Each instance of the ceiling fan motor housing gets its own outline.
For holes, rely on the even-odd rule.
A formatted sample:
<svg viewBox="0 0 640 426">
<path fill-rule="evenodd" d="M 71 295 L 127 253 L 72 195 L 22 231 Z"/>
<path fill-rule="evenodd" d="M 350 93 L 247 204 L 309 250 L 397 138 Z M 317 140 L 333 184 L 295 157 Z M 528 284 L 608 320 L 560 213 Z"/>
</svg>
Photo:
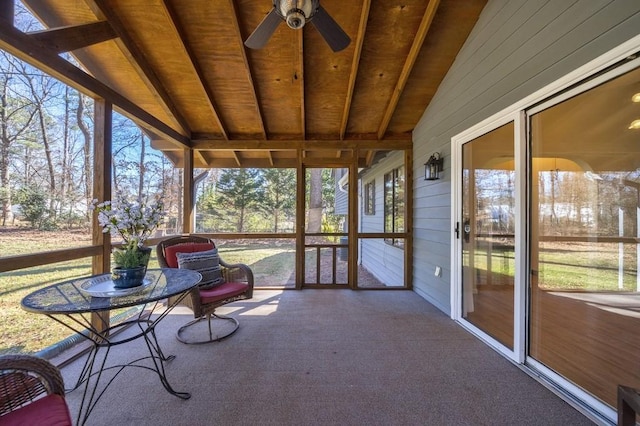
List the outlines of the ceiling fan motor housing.
<svg viewBox="0 0 640 426">
<path fill-rule="evenodd" d="M 288 26 L 293 29 L 299 29 L 303 27 L 307 21 L 311 19 L 319 7 L 319 0 L 274 0 L 274 6 L 276 10 L 285 20 Z"/>
</svg>

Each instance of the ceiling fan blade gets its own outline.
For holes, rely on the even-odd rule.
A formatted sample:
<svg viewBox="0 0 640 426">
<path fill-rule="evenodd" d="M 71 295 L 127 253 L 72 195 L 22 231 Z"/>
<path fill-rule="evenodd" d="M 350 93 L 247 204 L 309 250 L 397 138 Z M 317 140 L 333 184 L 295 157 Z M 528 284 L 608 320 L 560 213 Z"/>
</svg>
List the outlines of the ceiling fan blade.
<svg viewBox="0 0 640 426">
<path fill-rule="evenodd" d="M 347 47 L 350 43 L 350 38 L 327 12 L 322 6 L 319 6 L 311 21 L 311 22 L 317 29 L 334 52 L 340 51 Z"/>
<path fill-rule="evenodd" d="M 249 48 L 258 49 L 264 47 L 278 26 L 282 21 L 281 17 L 279 16 L 274 8 L 265 17 L 243 44 Z"/>
</svg>

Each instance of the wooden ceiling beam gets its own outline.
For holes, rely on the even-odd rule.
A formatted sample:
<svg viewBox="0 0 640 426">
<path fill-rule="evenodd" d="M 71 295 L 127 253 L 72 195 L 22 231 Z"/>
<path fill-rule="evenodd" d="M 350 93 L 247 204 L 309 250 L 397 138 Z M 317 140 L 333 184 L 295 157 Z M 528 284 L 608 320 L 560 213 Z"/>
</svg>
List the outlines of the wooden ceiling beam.
<svg viewBox="0 0 640 426">
<path fill-rule="evenodd" d="M 135 121 L 143 123 L 155 130 L 157 133 L 188 147 L 191 140 L 165 123 L 161 121 L 109 87 L 59 56 L 14 27 L 9 25 L 0 25 L 0 48 L 85 94 L 97 98 L 103 98 L 107 100 Z"/>
<path fill-rule="evenodd" d="M 106 2 L 106 0 L 84 0 L 93 11 L 99 19 L 107 19 L 118 36 L 115 41 L 138 75 L 156 98 L 159 104 L 175 121 L 183 133 L 190 134 L 191 130 L 187 122 L 180 112 L 166 89 L 141 50 L 135 42 L 133 41 L 123 23 L 111 7 Z"/>
<path fill-rule="evenodd" d="M 273 155 L 271 150 L 267 151 L 268 161 L 269 159 L 269 163 L 273 168 L 274 164 L 274 160 Z"/>
<path fill-rule="evenodd" d="M 209 140 L 191 140 L 193 149 L 202 150 L 233 150 L 237 151 L 248 150 L 283 151 L 300 149 L 307 150 L 317 150 L 321 149 L 334 150 L 356 149 L 393 150 L 411 149 L 413 145 L 411 140 L 407 139 L 381 140 L 373 139 L 367 140 L 345 140 L 341 141 L 337 140 L 321 140 L 277 141 L 271 140 L 267 141 L 261 140 L 231 140 L 227 141 Z"/>
<path fill-rule="evenodd" d="M 377 133 L 379 139 L 383 138 L 393 115 L 410 74 L 421 49 L 427 33 L 430 27 L 440 2 L 440 0 L 430 0 L 428 4 L 406 60 L 390 99 L 384 114 Z"/>
<path fill-rule="evenodd" d="M 340 133 L 340 140 L 344 139 L 349 119 L 351 105 L 361 56 L 363 42 L 365 37 L 366 29 L 370 8 L 371 0 L 364 0 L 360 17 L 360 22 L 355 44 L 355 48 L 349 80 L 341 122 Z"/>
<path fill-rule="evenodd" d="M 236 150 L 232 151 L 233 156 L 238 167 L 242 167 L 242 162 L 239 156 L 239 154 Z"/>
<path fill-rule="evenodd" d="M 376 151 L 372 149 L 372 150 L 367 151 L 366 157 L 365 160 L 366 167 L 370 167 L 372 164 L 373 160 L 375 156 Z"/>
<path fill-rule="evenodd" d="M 267 139 L 266 129 L 264 122 L 264 116 L 261 105 L 258 99 L 257 91 L 255 86 L 251 69 L 247 56 L 239 23 L 237 6 L 235 0 L 229 0 L 234 13 L 233 25 L 236 31 L 238 41 L 240 45 L 240 50 L 243 59 L 248 81 L 253 97 L 259 124 L 263 139 Z"/>
<path fill-rule="evenodd" d="M 14 0 L 0 0 L 0 20 L 2 20 L 4 25 L 12 25 L 12 27 L 14 23 L 15 11 L 15 7 Z"/>
<path fill-rule="evenodd" d="M 205 164 L 207 164 L 207 160 L 204 156 L 202 152 L 203 151 L 194 151 L 194 161 L 200 160 L 199 161 Z"/>
<path fill-rule="evenodd" d="M 190 46 L 186 43 L 187 37 L 183 27 L 179 23 L 175 9 L 168 0 L 163 0 L 162 4 L 164 5 L 165 11 L 173 28 L 172 29 L 178 34 L 181 41 L 181 45 L 185 54 L 189 59 L 190 64 L 194 72 L 198 77 L 194 83 L 198 85 L 204 92 L 208 102 L 208 106 L 213 116 L 214 120 L 220 129 L 222 135 L 225 140 L 229 138 L 228 133 L 218 111 L 215 100 L 214 94 L 206 83 L 205 73 L 199 64 L 193 51 Z"/>
<path fill-rule="evenodd" d="M 47 48 L 57 53 L 67 52 L 82 48 L 118 37 L 108 21 L 99 21 L 97 22 L 81 25 L 68 26 L 27 33 L 30 37 Z"/>
</svg>

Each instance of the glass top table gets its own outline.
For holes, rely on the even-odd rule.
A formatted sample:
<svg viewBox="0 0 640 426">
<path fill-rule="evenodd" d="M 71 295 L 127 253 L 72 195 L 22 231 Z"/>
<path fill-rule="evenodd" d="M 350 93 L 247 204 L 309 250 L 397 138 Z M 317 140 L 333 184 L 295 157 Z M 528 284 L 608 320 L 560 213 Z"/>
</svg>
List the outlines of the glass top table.
<svg viewBox="0 0 640 426">
<path fill-rule="evenodd" d="M 112 289 L 104 283 L 110 280 L 110 274 L 106 274 L 75 279 L 55 284 L 36 291 L 26 296 L 22 301 L 22 308 L 30 312 L 44 314 L 77 314 L 104 311 L 147 304 L 174 296 L 191 289 L 200 281 L 201 275 L 195 271 L 181 269 L 165 268 L 148 270 L 142 286 L 129 289 Z"/>
<path fill-rule="evenodd" d="M 125 367 L 138 367 L 154 371 L 158 374 L 161 383 L 168 392 L 182 399 L 191 398 L 189 393 L 175 391 L 168 382 L 165 372 L 165 364 L 176 356 L 165 356 L 160 347 L 155 332 L 156 325 L 197 286 L 202 276 L 194 270 L 165 268 L 148 270 L 142 285 L 131 289 L 118 289 L 113 287 L 110 274 L 105 274 L 79 278 L 54 284 L 35 291 L 26 296 L 21 303 L 22 308 L 29 312 L 45 315 L 72 330 L 91 344 L 91 348 L 75 385 L 69 392 L 85 384 L 76 424 L 81 425 L 86 423 L 91 412 L 108 387 Z M 139 338 L 144 338 L 149 355 L 134 360 L 126 364 L 110 365 L 106 362 L 110 351 L 113 346 L 133 341 Z M 111 323 L 109 311 L 128 307 L 137 307 L 137 313 L 121 322 Z M 111 377 L 105 377 L 101 386 L 101 378 L 106 371 L 112 371 Z M 102 348 L 105 356 L 97 357 Z"/>
</svg>

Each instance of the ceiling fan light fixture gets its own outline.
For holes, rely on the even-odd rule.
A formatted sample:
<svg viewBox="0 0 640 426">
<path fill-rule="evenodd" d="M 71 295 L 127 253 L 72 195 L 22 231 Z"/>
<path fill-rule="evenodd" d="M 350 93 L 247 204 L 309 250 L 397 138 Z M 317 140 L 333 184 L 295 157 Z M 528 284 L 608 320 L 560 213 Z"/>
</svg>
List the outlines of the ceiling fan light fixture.
<svg viewBox="0 0 640 426">
<path fill-rule="evenodd" d="M 303 14 L 301 10 L 297 9 L 291 9 L 287 14 L 286 18 L 286 22 L 289 27 L 293 29 L 300 29 L 305 25 L 306 21 L 305 15 Z"/>
<path fill-rule="evenodd" d="M 310 20 L 315 13 L 318 7 L 318 0 L 274 0 L 274 6 L 279 13 L 285 20 L 288 26 L 293 29 L 299 29 L 303 27 L 308 20 Z"/>
<path fill-rule="evenodd" d="M 245 46 L 252 49 L 259 49 L 265 46 L 278 27 L 281 21 L 285 21 L 288 27 L 295 29 L 303 28 L 307 22 L 311 23 L 334 52 L 341 51 L 349 45 L 351 40 L 340 26 L 327 12 L 320 4 L 320 0 L 273 0 L 273 9 L 268 13 L 245 41 Z"/>
</svg>

